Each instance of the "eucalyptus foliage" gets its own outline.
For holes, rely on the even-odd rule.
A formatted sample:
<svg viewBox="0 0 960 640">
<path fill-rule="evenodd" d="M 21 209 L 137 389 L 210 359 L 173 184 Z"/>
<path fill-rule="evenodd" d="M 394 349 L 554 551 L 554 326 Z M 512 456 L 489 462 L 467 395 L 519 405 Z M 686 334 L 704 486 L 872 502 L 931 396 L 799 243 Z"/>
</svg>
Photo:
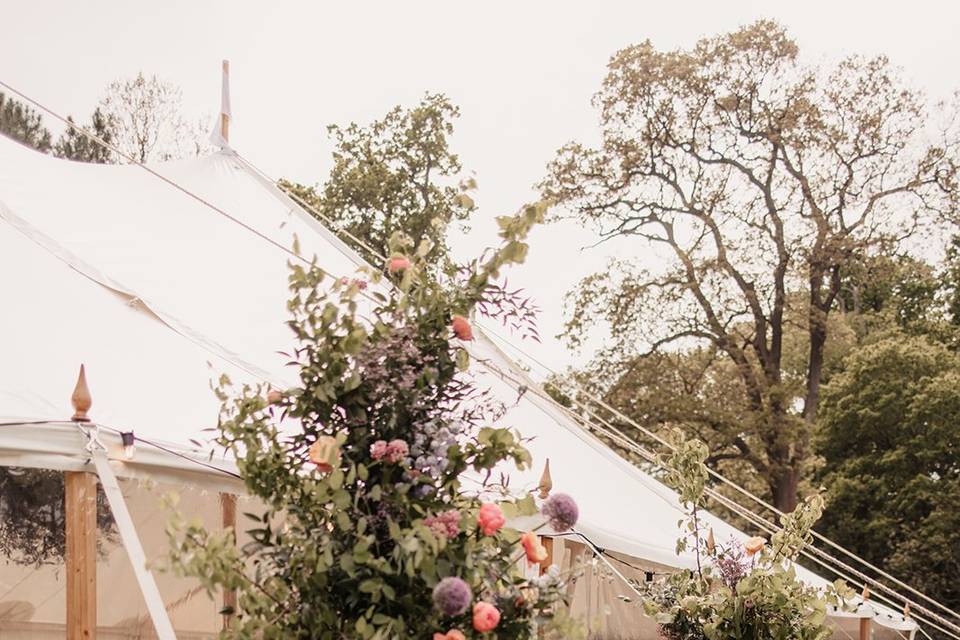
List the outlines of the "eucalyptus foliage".
<svg viewBox="0 0 960 640">
<path fill-rule="evenodd" d="M 521 569 L 518 533 L 483 520 L 480 498 L 460 486 L 464 473 L 486 478 L 504 460 L 525 468 L 531 461 L 516 431 L 488 426 L 503 410 L 472 384 L 465 339 L 470 339 L 468 319 L 504 266 L 524 260 L 527 232 L 543 217 L 544 207 L 534 204 L 513 217 L 499 218 L 503 246 L 463 272 L 456 282 L 441 283 L 427 275 L 430 242 L 415 248 L 407 237 L 395 234 L 390 244 L 392 254 L 384 270 L 367 269 L 360 278 L 332 277 L 316 266 L 291 266 L 290 326 L 298 341 L 290 363 L 300 369 L 300 385 L 280 392 L 246 386 L 237 394 L 224 379 L 219 393 L 223 403 L 218 442 L 235 455 L 248 492 L 266 506 L 262 514 L 249 514 L 251 545 L 236 549 L 234 531 L 218 533 L 179 519 L 171 526 L 173 569 L 198 578 L 208 590 L 233 589 L 239 593 L 235 624 L 224 636 L 243 638 L 450 638 L 533 638 L 539 631 L 573 637 L 551 625 L 566 588 L 562 578 L 553 574 L 528 580 Z M 489 621 L 490 604 L 500 613 L 493 631 L 476 631 L 476 609 L 445 615 L 437 609 L 457 609 L 465 590 L 458 580 L 443 595 L 433 591 L 442 578 L 461 578 Z M 536 509 L 533 497 L 528 496 L 488 506 L 486 512 L 531 515 Z"/>
</svg>

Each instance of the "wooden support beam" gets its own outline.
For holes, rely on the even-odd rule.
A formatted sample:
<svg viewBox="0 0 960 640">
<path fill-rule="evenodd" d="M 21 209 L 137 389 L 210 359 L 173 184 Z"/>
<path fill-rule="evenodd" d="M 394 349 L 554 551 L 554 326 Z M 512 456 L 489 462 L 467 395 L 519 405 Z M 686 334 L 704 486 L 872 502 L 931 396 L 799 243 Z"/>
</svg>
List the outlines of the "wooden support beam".
<svg viewBox="0 0 960 640">
<path fill-rule="evenodd" d="M 871 618 L 861 618 L 859 626 L 859 640 L 870 640 L 871 634 Z"/>
<path fill-rule="evenodd" d="M 97 478 L 95 474 L 83 472 L 65 472 L 65 531 L 66 595 L 66 626 L 68 640 L 92 640 L 96 637 L 97 615 L 96 588 L 97 514 Z"/>
<path fill-rule="evenodd" d="M 539 564 L 541 576 L 546 573 L 548 569 L 554 561 L 554 538 L 541 537 L 541 543 L 544 547 L 546 549 L 547 555 L 546 559 Z"/>
<path fill-rule="evenodd" d="M 237 496 L 229 493 L 221 493 L 220 498 L 222 518 L 222 529 L 232 528 L 236 537 L 236 528 L 237 520 L 236 516 Z M 222 594 L 222 602 L 224 611 L 222 625 L 225 630 L 230 628 L 232 625 L 237 605 L 237 595 L 235 590 L 225 589 Z"/>
<path fill-rule="evenodd" d="M 586 549 L 586 545 L 581 543 L 573 543 L 565 542 L 565 547 L 570 554 L 570 559 L 569 566 L 565 567 L 561 567 L 561 571 L 569 571 L 571 576 L 566 585 L 566 593 L 568 601 L 572 604 L 578 575 L 577 566 L 585 554 Z"/>
</svg>

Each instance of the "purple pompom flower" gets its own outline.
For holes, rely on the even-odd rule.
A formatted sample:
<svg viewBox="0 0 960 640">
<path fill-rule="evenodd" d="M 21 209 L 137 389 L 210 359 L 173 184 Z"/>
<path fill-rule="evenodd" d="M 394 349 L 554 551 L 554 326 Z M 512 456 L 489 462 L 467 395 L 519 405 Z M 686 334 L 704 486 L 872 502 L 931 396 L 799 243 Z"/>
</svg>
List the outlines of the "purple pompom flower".
<svg viewBox="0 0 960 640">
<path fill-rule="evenodd" d="M 544 503 L 541 509 L 542 513 L 547 519 L 552 529 L 558 533 L 563 533 L 571 529 L 578 522 L 579 512 L 577 504 L 568 494 L 558 493 L 550 496 Z"/>
<path fill-rule="evenodd" d="M 466 612 L 472 599 L 472 592 L 470 586 L 462 579 L 455 577 L 445 577 L 434 588 L 432 596 L 435 608 L 446 616 L 453 617 L 461 615 Z"/>
</svg>

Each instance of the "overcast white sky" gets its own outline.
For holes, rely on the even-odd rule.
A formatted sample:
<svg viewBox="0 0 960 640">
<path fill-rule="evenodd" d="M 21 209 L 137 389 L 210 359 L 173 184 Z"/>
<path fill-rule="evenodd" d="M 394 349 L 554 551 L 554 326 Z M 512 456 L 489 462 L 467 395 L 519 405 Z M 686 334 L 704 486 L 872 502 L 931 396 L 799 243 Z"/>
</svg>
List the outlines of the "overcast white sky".
<svg viewBox="0 0 960 640">
<path fill-rule="evenodd" d="M 764 16 L 784 22 L 799 42 L 804 56 L 816 60 L 850 53 L 887 54 L 915 85 L 938 97 L 960 87 L 960 2 L 923 0 L 665 1 L 497 2 L 293 2 L 74 0 L 5 2 L 0 15 L 0 78 L 62 113 L 86 118 L 111 80 L 145 71 L 181 85 L 188 114 L 215 113 L 219 106 L 220 59 L 232 61 L 233 145 L 270 174 L 312 183 L 322 179 L 329 166 L 330 145 L 325 132 L 326 123 L 371 120 L 398 103 L 414 104 L 425 91 L 444 92 L 463 109 L 454 144 L 465 166 L 477 172 L 480 210 L 469 237 L 456 239 L 457 251 L 469 256 L 493 242 L 492 216 L 512 212 L 533 196 L 532 188 L 557 147 L 569 139 L 590 139 L 596 135 L 596 118 L 588 102 L 602 79 L 607 58 L 624 45 L 650 39 L 660 48 L 686 47 L 702 36 L 727 31 Z M 603 266 L 608 249 L 580 252 L 590 241 L 589 233 L 571 226 L 552 226 L 536 232 L 529 262 L 511 275 L 511 283 L 526 286 L 540 304 L 543 345 L 527 344 L 523 347 L 557 368 L 578 360 L 551 337 L 562 327 L 562 295 L 582 276 Z M 642 250 L 620 246 L 621 252 Z"/>
</svg>

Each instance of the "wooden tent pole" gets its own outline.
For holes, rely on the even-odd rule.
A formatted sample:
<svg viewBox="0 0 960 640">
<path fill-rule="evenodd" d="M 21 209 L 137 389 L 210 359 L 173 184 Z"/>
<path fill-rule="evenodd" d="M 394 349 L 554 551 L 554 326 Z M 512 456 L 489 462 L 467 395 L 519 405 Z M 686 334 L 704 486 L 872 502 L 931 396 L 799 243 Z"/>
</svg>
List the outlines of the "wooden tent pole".
<svg viewBox="0 0 960 640">
<path fill-rule="evenodd" d="M 859 621 L 859 640 L 869 640 L 871 635 L 871 618 L 861 618 Z M 868 602 L 871 594 L 868 586 L 865 584 L 861 596 L 865 604 Z"/>
<path fill-rule="evenodd" d="M 86 472 L 64 472 L 65 535 L 66 595 L 66 627 L 68 640 L 90 640 L 96 637 L 97 615 L 96 588 L 96 548 L 97 526 L 96 516 L 97 478 L 95 474 Z M 71 420 L 80 423 L 90 422 L 87 413 L 93 404 L 85 375 L 85 369 L 82 364 L 71 400 L 75 412 Z"/>
<path fill-rule="evenodd" d="M 229 122 L 230 118 L 224 111 L 225 105 L 222 104 L 220 118 L 221 136 L 225 142 L 229 142 Z M 225 88 L 229 86 L 229 60 L 223 60 L 222 64 L 223 82 Z"/>
<path fill-rule="evenodd" d="M 220 498 L 222 522 L 223 529 L 233 529 L 236 536 L 236 514 L 237 496 L 229 493 L 221 493 Z M 222 594 L 223 614 L 222 629 L 227 629 L 232 625 L 237 605 L 237 595 L 235 590 L 229 589 L 224 589 Z M 221 136 L 225 142 L 229 142 L 229 116 L 224 111 L 227 104 L 222 104 L 220 118 Z M 229 60 L 222 60 L 223 87 L 225 92 L 229 90 Z"/>
<path fill-rule="evenodd" d="M 95 474 L 84 472 L 65 472 L 65 539 L 67 640 L 91 640 L 96 637 L 97 615 L 96 588 L 96 537 L 97 533 L 96 510 L 97 479 Z"/>
<path fill-rule="evenodd" d="M 237 496 L 229 493 L 221 493 L 220 497 L 222 521 L 222 526 L 225 531 L 228 528 L 232 529 L 236 537 L 236 516 Z M 223 615 L 222 626 L 224 630 L 229 629 L 232 625 L 236 613 L 237 603 L 237 594 L 235 590 L 229 589 L 224 589 L 222 593 Z"/>
<path fill-rule="evenodd" d="M 551 537 L 541 537 L 541 542 L 546 550 L 546 557 L 543 562 L 540 563 L 540 575 L 544 575 L 552 564 L 554 563 L 554 539 Z"/>
</svg>

